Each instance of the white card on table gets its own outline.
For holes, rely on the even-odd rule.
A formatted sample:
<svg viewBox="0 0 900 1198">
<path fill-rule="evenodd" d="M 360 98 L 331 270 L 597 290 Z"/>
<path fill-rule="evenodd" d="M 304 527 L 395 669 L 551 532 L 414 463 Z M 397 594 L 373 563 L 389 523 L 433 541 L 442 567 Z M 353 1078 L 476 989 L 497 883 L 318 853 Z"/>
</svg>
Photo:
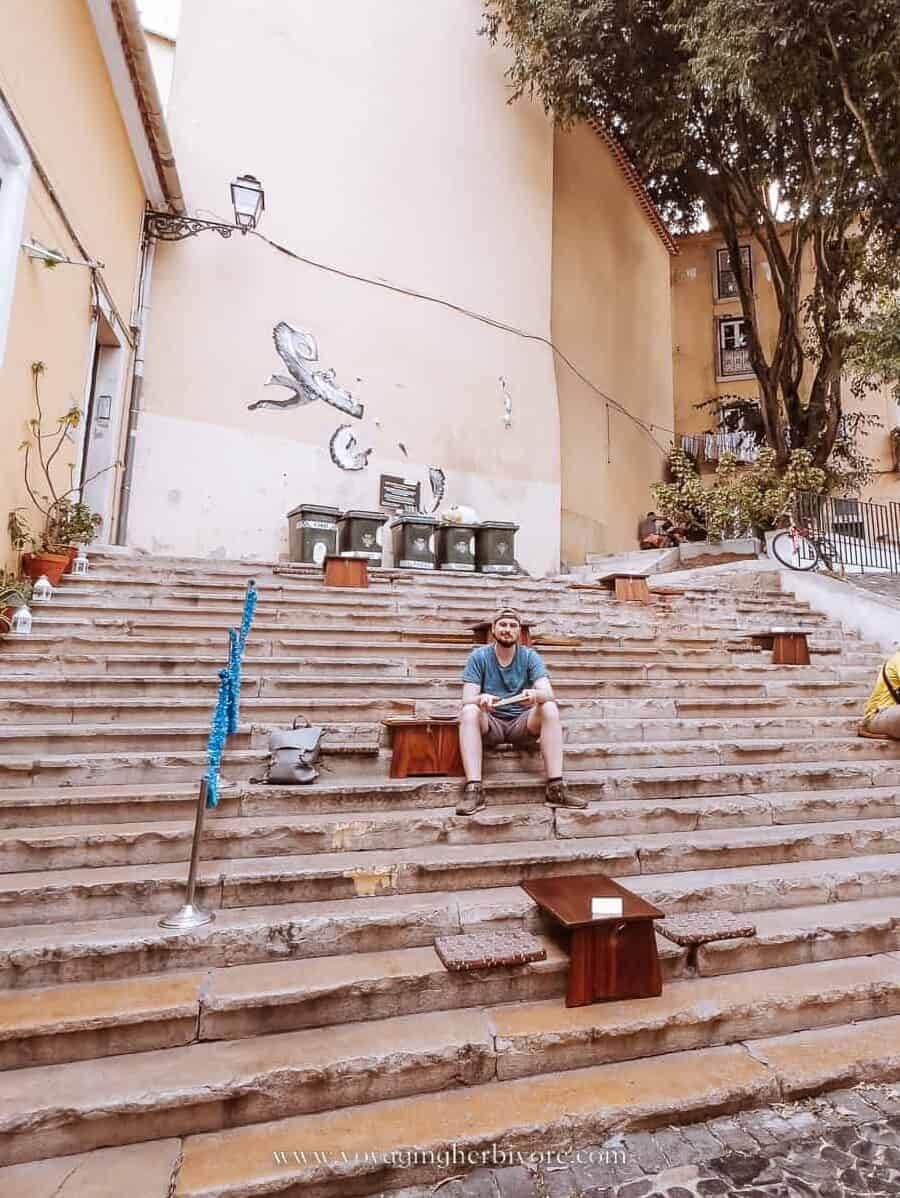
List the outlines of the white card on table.
<svg viewBox="0 0 900 1198">
<path fill-rule="evenodd" d="M 591 902 L 591 913 L 592 917 L 608 916 L 613 917 L 621 917 L 623 913 L 623 901 L 621 897 L 592 897 Z"/>
</svg>

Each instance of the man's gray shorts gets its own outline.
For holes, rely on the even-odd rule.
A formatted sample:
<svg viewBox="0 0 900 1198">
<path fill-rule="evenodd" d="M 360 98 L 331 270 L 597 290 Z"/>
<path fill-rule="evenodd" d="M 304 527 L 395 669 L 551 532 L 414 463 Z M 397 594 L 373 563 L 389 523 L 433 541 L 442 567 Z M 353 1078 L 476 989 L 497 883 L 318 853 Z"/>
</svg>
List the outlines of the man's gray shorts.
<svg viewBox="0 0 900 1198">
<path fill-rule="evenodd" d="M 527 726 L 529 712 L 525 711 L 512 719 L 504 720 L 490 712 L 483 713 L 487 716 L 488 728 L 483 734 L 483 745 L 490 748 L 506 743 L 521 747 L 535 745 L 539 740 L 539 736 L 532 733 Z"/>
</svg>

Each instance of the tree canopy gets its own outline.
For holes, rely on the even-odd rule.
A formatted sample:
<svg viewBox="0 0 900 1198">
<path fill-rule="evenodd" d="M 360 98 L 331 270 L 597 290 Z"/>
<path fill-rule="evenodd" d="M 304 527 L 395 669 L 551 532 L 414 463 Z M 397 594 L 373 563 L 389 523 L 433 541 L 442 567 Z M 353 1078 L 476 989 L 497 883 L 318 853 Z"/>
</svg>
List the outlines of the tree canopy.
<svg viewBox="0 0 900 1198">
<path fill-rule="evenodd" d="M 706 215 L 720 229 L 736 280 L 747 332 L 748 353 L 760 386 L 762 426 L 779 464 L 786 465 L 792 449 L 808 449 L 816 466 L 825 466 L 840 431 L 840 381 L 845 362 L 876 293 L 897 286 L 900 235 L 900 0 L 484 0 L 486 34 L 511 46 L 513 98 L 532 93 L 564 124 L 583 117 L 597 119 L 623 143 L 670 226 L 678 233 L 696 230 Z M 742 269 L 739 246 L 750 236 L 770 266 L 780 323 L 774 348 L 761 343 L 751 282 Z"/>
</svg>

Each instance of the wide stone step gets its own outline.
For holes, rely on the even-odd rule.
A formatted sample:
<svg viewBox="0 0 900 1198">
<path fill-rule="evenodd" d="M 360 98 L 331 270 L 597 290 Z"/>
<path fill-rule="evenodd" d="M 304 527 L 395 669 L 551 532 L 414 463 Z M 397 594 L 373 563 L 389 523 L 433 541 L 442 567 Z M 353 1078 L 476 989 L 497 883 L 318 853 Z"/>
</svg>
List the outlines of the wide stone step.
<svg viewBox="0 0 900 1198">
<path fill-rule="evenodd" d="M 740 867 L 777 868 L 790 863 L 884 856 L 889 864 L 900 849 L 900 820 L 835 822 L 651 834 L 632 838 L 612 836 L 486 843 L 477 845 L 429 845 L 408 849 L 315 853 L 209 859 L 201 863 L 198 875 L 198 902 L 212 909 L 283 903 L 344 900 L 360 897 L 513 886 L 525 880 L 562 874 L 604 873 L 614 877 L 645 877 L 705 870 L 713 876 Z M 177 906 L 186 873 L 184 862 L 32 871 L 0 874 L 0 923 L 1 927 L 113 917 L 146 912 L 164 913 Z"/>
<path fill-rule="evenodd" d="M 379 896 L 320 902 L 280 903 L 255 907 L 217 909 L 215 922 L 183 933 L 159 928 L 158 913 L 0 928 L 0 984 L 9 989 L 219 967 L 430 946 L 435 936 L 467 931 L 524 929 L 538 933 L 544 926 L 534 903 L 518 885 L 483 889 Z M 900 896 L 900 854 L 808 861 L 623 878 L 623 883 L 669 912 L 709 910 L 768 912 L 833 905 L 840 921 L 839 905 Z M 852 954 L 855 948 L 872 952 L 865 925 L 858 940 L 851 933 L 854 917 L 848 916 L 847 952 L 830 953 L 819 945 L 812 959 Z M 802 922 L 806 917 L 801 909 L 796 937 L 785 936 L 785 942 L 817 938 Z M 175 887 L 165 911 L 177 910 L 183 898 Z M 795 950 L 804 962 L 802 943 Z"/>
<path fill-rule="evenodd" d="M 569 775 L 585 771 L 655 768 L 668 769 L 689 762 L 696 767 L 780 762 L 791 763 L 813 762 L 825 756 L 830 760 L 857 761 L 900 761 L 900 743 L 849 736 L 827 735 L 809 739 L 784 737 L 718 740 L 708 739 L 699 740 L 615 741 L 592 743 L 567 743 L 565 754 L 565 768 Z M 540 757 L 536 750 L 528 752 L 507 752 L 485 755 L 485 777 L 496 777 L 503 773 L 516 774 L 527 768 L 540 770 Z"/>
<path fill-rule="evenodd" d="M 46 732 L 46 750 L 16 752 L 15 731 L 7 752 L 0 754 L 0 790 L 31 785 L 80 785 L 117 781 L 121 783 L 178 782 L 199 778 L 204 771 L 206 732 L 173 728 L 162 736 L 147 728 L 136 734 L 127 726 L 112 725 L 104 737 L 111 747 L 105 750 L 100 743 L 95 753 L 84 752 L 92 742 L 77 725 L 60 725 L 54 744 L 51 729 Z M 737 740 L 608 741 L 599 743 L 567 743 L 564 768 L 574 781 L 580 774 L 626 770 L 670 770 L 689 762 L 694 769 L 734 766 L 742 769 L 779 762 L 787 764 L 813 763 L 823 759 L 886 764 L 900 759 L 900 743 L 848 736 L 820 736 L 807 740 L 782 738 Z M 346 740 L 338 732 L 324 736 L 321 747 L 335 776 L 348 780 L 388 778 L 391 754 L 379 745 L 363 724 Z M 265 733 L 250 734 L 250 747 L 227 748 L 223 761 L 223 775 L 230 780 L 243 781 L 262 776 L 268 755 Z M 543 773 L 538 748 L 520 750 L 505 748 L 484 754 L 485 779 Z"/>
<path fill-rule="evenodd" d="M 720 978 L 672 982 L 659 998 L 608 1003 L 568 1010 L 557 999 L 466 1010 L 442 1011 L 332 1026 L 326 1038 L 313 1029 L 135 1053 L 103 1059 L 19 1069 L 0 1076 L 0 1163 L 13 1164 L 82 1150 L 244 1125 L 464 1087 L 470 1092 L 491 1083 L 614 1065 L 763 1039 L 762 1058 L 788 1059 L 779 1039 L 799 1031 L 808 1045 L 820 1030 L 855 1024 L 900 1022 L 900 960 L 883 956 L 814 964 Z M 894 1051 L 891 1068 L 900 1070 Z"/>
<path fill-rule="evenodd" d="M 840 672 L 817 672 L 812 678 L 808 669 L 786 674 L 769 668 L 752 671 L 743 668 L 738 679 L 730 676 L 687 680 L 682 677 L 642 677 L 640 671 L 622 671 L 622 676 L 597 679 L 560 678 L 553 689 L 560 699 L 588 699 L 625 697 L 704 698 L 739 698 L 836 696 L 865 698 L 872 686 L 868 670 L 859 677 L 842 677 Z M 81 673 L 62 674 L 51 670 L 0 674 L 0 703 L 17 700 L 26 691 L 29 698 L 58 698 L 62 692 L 75 697 L 140 697 L 151 693 L 176 699 L 199 692 L 216 694 L 220 683 L 214 673 L 130 674 Z M 290 674 L 259 675 L 250 671 L 242 675 L 242 696 L 269 697 L 335 698 L 377 694 L 387 700 L 436 699 L 459 701 L 461 686 L 459 674 L 444 678 L 410 678 L 383 676 L 348 677 L 316 674 L 300 677 Z"/>
<path fill-rule="evenodd" d="M 699 974 L 712 976 L 863 955 L 900 951 L 900 910 L 895 895 L 783 909 L 756 911 L 751 915 L 757 931 L 754 937 L 718 941 L 697 947 L 690 957 L 692 966 Z"/>
<path fill-rule="evenodd" d="M 565 732 L 572 739 L 574 722 L 590 720 L 612 722 L 650 720 L 669 721 L 692 720 L 696 723 L 711 724 L 774 717 L 782 722 L 793 713 L 812 736 L 814 727 L 842 719 L 848 721 L 848 730 L 858 722 L 863 707 L 859 696 L 853 694 L 805 699 L 790 697 L 719 699 L 668 698 L 654 690 L 655 698 L 642 698 L 639 694 L 613 699 L 559 699 Z M 121 697 L 113 706 L 103 697 L 72 697 L 67 693 L 58 697 L 4 699 L 0 707 L 0 724 L 97 724 L 105 721 L 140 726 L 178 721 L 187 723 L 206 722 L 214 705 L 200 695 L 193 698 L 149 697 Z M 301 710 L 314 723 L 336 723 L 344 720 L 380 722 L 401 715 L 457 715 L 459 699 L 382 699 L 375 696 L 304 699 Z M 242 695 L 241 712 L 246 722 L 288 725 L 301 708 L 295 700 Z"/>
<path fill-rule="evenodd" d="M 874 793 L 894 786 L 896 770 L 891 764 L 821 760 L 811 763 L 695 768 L 589 771 L 571 776 L 570 789 L 592 802 L 622 802 L 672 800 L 688 798 L 737 797 L 741 803 L 759 795 L 814 791 L 822 794 L 823 811 L 830 807 L 829 795 L 850 790 Z M 192 807 L 202 769 L 196 765 L 190 779 L 157 779 L 148 783 L 105 783 L 100 776 L 87 785 L 47 785 L 22 772 L 17 785 L 0 789 L 0 827 L 33 826 L 49 823 L 132 821 L 139 811 L 141 819 L 174 818 Z M 457 780 L 419 778 L 319 781 L 313 786 L 268 786 L 236 781 L 229 769 L 230 783 L 223 787 L 219 812 L 223 815 L 294 815 L 313 812 L 360 813 L 398 809 L 420 809 L 455 805 L 462 784 Z M 488 806 L 543 801 L 543 780 L 535 774 L 529 777 L 502 776 L 485 783 Z"/>
<path fill-rule="evenodd" d="M 0 996 L 0 1069 L 16 1069 L 160 1049 L 204 1041 L 229 1040 L 301 1029 L 547 997 L 565 994 L 568 957 L 550 941 L 545 939 L 546 960 L 479 974 L 447 971 L 432 946 L 256 965 L 19 991 Z M 663 952 L 662 965 L 669 977 L 676 973 L 682 954 Z"/>
<path fill-rule="evenodd" d="M 366 852 L 440 845 L 477 845 L 576 838 L 639 836 L 692 831 L 701 837 L 723 829 L 771 829 L 795 823 L 861 822 L 900 818 L 900 792 L 887 788 L 874 792 L 798 793 L 794 795 L 594 803 L 587 811 L 552 810 L 542 803 L 493 805 L 469 817 L 456 816 L 453 806 L 429 809 L 271 816 L 235 816 L 236 801 L 227 796 L 205 823 L 202 856 L 206 860 L 334 852 Z M 153 819 L 156 807 L 152 791 L 146 800 L 150 820 L 139 821 L 145 814 L 143 801 L 120 797 L 116 821 L 53 824 L 58 809 L 53 795 L 44 804 L 45 823 L 33 827 L 16 825 L 0 832 L 0 872 L 137 865 L 188 860 L 193 832 L 194 793 L 182 794 L 182 820 Z"/>
<path fill-rule="evenodd" d="M 758 739 L 764 752 L 773 740 L 856 739 L 859 714 L 849 716 L 796 719 L 735 718 L 731 720 L 693 719 L 590 719 L 569 715 L 562 730 L 565 744 L 580 748 L 603 746 L 611 751 L 620 743 L 627 752 L 627 746 L 642 742 L 655 747 L 664 758 L 674 742 L 708 741 L 723 746 L 734 738 L 736 744 Z M 132 723 L 0 723 L 0 756 L 12 753 L 100 753 L 201 750 L 208 745 L 210 722 L 173 722 L 173 710 L 169 708 L 167 720 Z M 280 711 L 280 720 L 263 721 L 255 708 L 242 707 L 243 722 L 228 740 L 230 748 L 266 748 L 270 728 L 291 726 L 297 707 Z M 372 719 L 349 722 L 326 721 L 323 748 L 333 741 L 343 745 L 360 744 L 369 750 L 387 739 L 381 720 Z"/>
<path fill-rule="evenodd" d="M 409 1014 L 557 997 L 565 992 L 569 957 L 552 940 L 542 937 L 548 959 L 512 968 L 473 973 L 447 971 L 431 946 L 217 968 L 207 971 L 14 991 L 0 998 L 0 1069 L 59 1063 L 210 1040 L 232 1039 Z M 703 978 L 771 969 L 775 990 L 784 967 L 900 951 L 900 914 L 895 897 L 752 913 L 756 937 L 720 941 L 689 951 L 657 936 L 665 984 L 696 970 Z M 707 1001 L 707 993 L 690 991 L 692 1001 Z M 756 973 L 748 981 L 757 984 L 762 975 Z M 628 1003 L 635 1017 L 643 1013 Z"/>
<path fill-rule="evenodd" d="M 478 1164 L 497 1164 L 497 1145 L 528 1158 L 531 1152 L 578 1148 L 602 1143 L 613 1135 L 703 1119 L 845 1086 L 862 1079 L 893 1080 L 898 1076 L 900 1018 L 890 1017 L 857 1024 L 784 1035 L 753 1042 L 753 1057 L 741 1046 L 691 1050 L 643 1060 L 601 1066 L 418 1097 L 415 1103 L 400 1099 L 188 1138 L 185 1144 L 173 1198 L 247 1198 L 252 1194 L 315 1194 L 317 1198 L 384 1193 L 392 1189 L 445 1180 L 454 1148 L 465 1163 L 455 1166 L 463 1173 Z M 291 1145 L 323 1146 L 319 1153 L 296 1151 Z M 511 1154 L 501 1164 L 521 1159 Z"/>
</svg>

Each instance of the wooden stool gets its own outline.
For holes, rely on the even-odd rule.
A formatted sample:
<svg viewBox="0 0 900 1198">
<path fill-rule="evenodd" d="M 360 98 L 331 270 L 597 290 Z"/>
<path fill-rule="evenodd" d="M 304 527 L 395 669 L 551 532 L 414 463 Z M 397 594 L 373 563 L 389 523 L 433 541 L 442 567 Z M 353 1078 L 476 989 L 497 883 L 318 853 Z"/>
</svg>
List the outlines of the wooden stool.
<svg viewBox="0 0 900 1198">
<path fill-rule="evenodd" d="M 415 717 L 399 717 L 383 721 L 392 734 L 392 752 L 389 777 L 404 778 L 408 776 L 464 777 L 464 772 L 460 753 L 458 719 L 454 717 L 419 718 Z"/>
<path fill-rule="evenodd" d="M 482 644 L 492 643 L 491 631 L 492 625 L 492 620 L 484 620 L 471 626 L 474 637 L 475 643 Z M 526 646 L 532 645 L 532 634 L 531 630 L 534 626 L 531 622 L 523 621 L 520 625 L 521 632 L 520 637 L 520 643 Z"/>
<path fill-rule="evenodd" d="M 772 648 L 772 665 L 810 665 L 810 657 L 806 631 L 798 629 L 774 628 L 770 631 L 751 635 L 751 640 L 765 648 Z"/>
<path fill-rule="evenodd" d="M 336 556 L 328 556 L 325 560 L 324 582 L 326 586 L 343 587 L 360 587 L 367 588 L 369 584 L 368 575 L 368 564 L 366 559 Z"/>
<path fill-rule="evenodd" d="M 633 602 L 649 605 L 652 601 L 646 576 L 642 575 L 622 573 L 615 573 L 603 577 L 597 580 L 604 588 L 614 592 L 616 599 L 620 601 Z"/>
<path fill-rule="evenodd" d="M 662 979 L 653 921 L 664 918 L 664 913 L 604 875 L 577 875 L 522 882 L 522 887 L 549 916 L 568 933 L 570 960 L 566 1007 L 581 1006 L 600 1000 L 655 997 L 662 993 Z M 621 916 L 595 917 L 590 913 L 592 897 L 620 897 L 624 909 Z"/>
</svg>

